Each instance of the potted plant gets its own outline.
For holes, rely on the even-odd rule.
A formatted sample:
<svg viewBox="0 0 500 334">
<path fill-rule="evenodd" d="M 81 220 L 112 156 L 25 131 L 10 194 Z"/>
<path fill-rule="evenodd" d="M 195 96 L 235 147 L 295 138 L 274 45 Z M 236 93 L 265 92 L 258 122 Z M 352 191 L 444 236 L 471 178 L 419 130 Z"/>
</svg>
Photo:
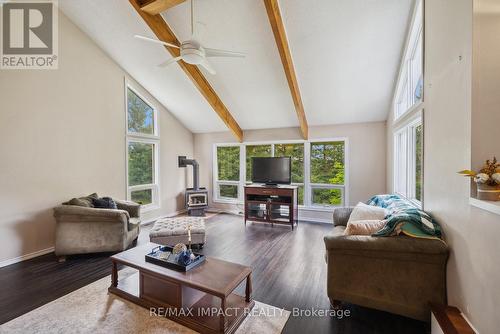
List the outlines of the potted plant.
<svg viewBox="0 0 500 334">
<path fill-rule="evenodd" d="M 494 157 L 493 160 L 487 160 L 485 164 L 481 170 L 477 173 L 471 170 L 464 170 L 459 172 L 459 174 L 469 177 L 473 178 L 473 179 L 477 185 L 477 198 L 480 200 L 496 201 L 500 201 L 500 163 L 498 163 L 496 157 Z"/>
</svg>

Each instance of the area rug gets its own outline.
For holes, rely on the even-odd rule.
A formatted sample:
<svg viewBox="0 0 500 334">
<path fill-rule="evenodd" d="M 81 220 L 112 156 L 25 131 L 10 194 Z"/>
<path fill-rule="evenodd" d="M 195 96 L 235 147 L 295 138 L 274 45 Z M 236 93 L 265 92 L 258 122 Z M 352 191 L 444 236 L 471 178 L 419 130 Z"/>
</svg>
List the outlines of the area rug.
<svg viewBox="0 0 500 334">
<path fill-rule="evenodd" d="M 111 280 L 109 276 L 97 281 L 10 321 L 0 326 L 0 333 L 18 333 L 23 334 L 38 333 L 49 334 L 90 333 L 94 334 L 103 333 L 135 333 L 154 334 L 158 333 L 167 334 L 190 334 L 195 332 L 166 318 L 157 316 L 150 316 L 148 310 L 107 292 Z M 273 334 L 281 332 L 290 315 L 289 311 L 255 301 L 254 312 L 248 315 L 235 333 L 240 334 Z"/>
</svg>

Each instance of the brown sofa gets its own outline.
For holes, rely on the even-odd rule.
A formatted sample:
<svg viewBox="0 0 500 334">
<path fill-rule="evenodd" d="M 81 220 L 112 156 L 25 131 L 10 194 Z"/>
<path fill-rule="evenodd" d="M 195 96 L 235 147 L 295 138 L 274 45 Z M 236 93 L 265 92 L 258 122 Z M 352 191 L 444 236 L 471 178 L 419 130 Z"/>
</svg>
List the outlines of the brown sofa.
<svg viewBox="0 0 500 334">
<path fill-rule="evenodd" d="M 332 233 L 324 237 L 326 249 L 326 259 L 328 267 L 327 276 L 327 292 L 331 302 L 335 306 L 341 301 L 381 310 L 424 321 L 430 321 L 430 302 L 446 304 L 446 264 L 448 256 L 448 248 L 444 242 L 437 240 L 420 239 L 402 236 L 391 237 L 351 236 L 343 235 L 352 208 L 339 208 L 333 212 L 334 226 Z"/>
<path fill-rule="evenodd" d="M 90 253 L 122 251 L 129 247 L 132 242 L 138 237 L 140 226 L 140 205 L 134 202 L 120 201 L 115 201 L 118 209 L 105 209 L 72 205 L 60 205 L 54 209 L 54 216 L 56 219 L 56 230 L 55 253 L 63 261 L 65 255 Z"/>
</svg>

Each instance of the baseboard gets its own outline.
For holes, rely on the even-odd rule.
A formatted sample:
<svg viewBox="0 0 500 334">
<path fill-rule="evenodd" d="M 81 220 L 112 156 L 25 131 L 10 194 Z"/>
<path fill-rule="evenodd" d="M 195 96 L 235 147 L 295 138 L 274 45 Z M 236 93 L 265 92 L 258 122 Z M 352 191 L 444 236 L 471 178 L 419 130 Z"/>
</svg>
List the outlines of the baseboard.
<svg viewBox="0 0 500 334">
<path fill-rule="evenodd" d="M 229 214 L 241 216 L 244 216 L 244 214 L 239 212 L 241 211 L 239 210 L 228 210 L 222 209 L 210 208 L 206 210 L 206 212 L 213 213 L 218 213 Z"/>
<path fill-rule="evenodd" d="M 19 256 L 15 258 L 5 260 L 1 262 L 0 263 L 0 268 L 13 264 L 27 260 L 36 257 L 48 254 L 52 252 L 54 252 L 54 247 L 50 247 L 50 248 L 43 249 L 38 251 L 23 255 Z"/>
<path fill-rule="evenodd" d="M 54 252 L 55 247 L 51 247 L 49 248 L 43 249 L 38 251 L 23 255 L 20 256 L 15 258 L 5 260 L 0 262 L 0 268 L 13 264 L 20 262 L 40 256 L 53 252 Z M 187 212 L 187 210 L 186 209 L 182 209 L 166 215 L 163 215 L 154 219 L 149 220 L 146 222 L 141 223 L 141 225 L 147 225 L 152 223 L 158 219 L 161 218 L 172 217 Z"/>
</svg>

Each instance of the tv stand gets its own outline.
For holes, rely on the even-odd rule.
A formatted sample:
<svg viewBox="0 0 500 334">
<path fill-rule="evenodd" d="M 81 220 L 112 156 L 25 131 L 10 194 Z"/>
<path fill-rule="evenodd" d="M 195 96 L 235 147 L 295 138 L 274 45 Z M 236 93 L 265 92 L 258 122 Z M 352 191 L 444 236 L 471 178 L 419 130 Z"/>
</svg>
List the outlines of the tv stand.
<svg viewBox="0 0 500 334">
<path fill-rule="evenodd" d="M 296 186 L 258 185 L 249 185 L 244 187 L 245 191 L 244 199 L 245 201 L 245 226 L 247 221 L 262 222 L 274 224 L 286 224 L 291 226 L 293 231 L 294 225 L 298 223 L 298 191 Z"/>
</svg>

